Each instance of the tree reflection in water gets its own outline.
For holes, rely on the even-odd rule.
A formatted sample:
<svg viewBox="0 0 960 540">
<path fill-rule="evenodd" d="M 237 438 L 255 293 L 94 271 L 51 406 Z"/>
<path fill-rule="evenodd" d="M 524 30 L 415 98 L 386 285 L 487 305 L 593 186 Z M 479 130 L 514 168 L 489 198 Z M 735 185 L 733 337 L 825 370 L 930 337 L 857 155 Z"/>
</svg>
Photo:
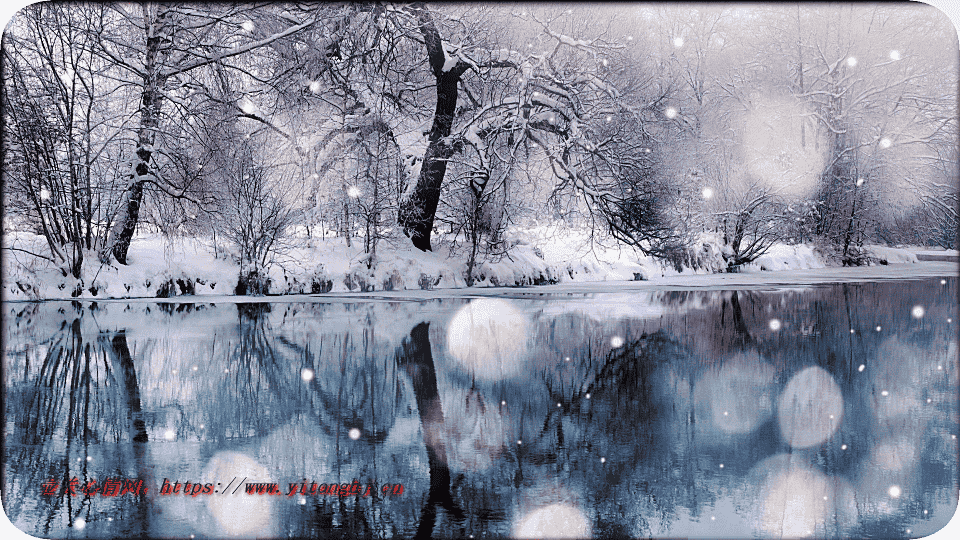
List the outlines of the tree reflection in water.
<svg viewBox="0 0 960 540">
<path fill-rule="evenodd" d="M 163 478 L 215 479 L 227 462 L 256 463 L 284 488 L 295 482 L 404 484 L 403 496 L 277 496 L 263 518 L 270 536 L 493 536 L 550 534 L 544 516 L 564 516 L 570 529 L 598 536 L 806 536 L 906 535 L 933 531 L 956 497 L 957 349 L 956 278 L 941 286 L 924 281 L 832 286 L 776 291 L 668 291 L 617 297 L 617 314 L 598 316 L 589 308 L 604 295 L 579 300 L 511 298 L 515 325 L 527 328 L 523 342 L 498 343 L 510 351 L 510 371 L 483 371 L 462 359 L 464 341 L 448 344 L 450 322 L 471 300 L 223 304 L 5 304 L 6 412 L 4 499 L 10 519 L 33 534 L 62 537 L 81 516 L 91 537 L 219 535 L 212 510 L 199 498 L 43 496 L 39 486 L 48 479 L 144 478 L 156 492 Z M 224 520 L 244 511 L 228 507 Z"/>
<path fill-rule="evenodd" d="M 9 512 L 15 517 L 24 503 L 36 505 L 34 532 L 53 535 L 67 527 L 80 526 L 93 518 L 91 502 L 96 495 L 85 494 L 81 488 L 91 482 L 103 483 L 107 478 L 141 478 L 150 483 L 152 477 L 142 444 L 148 441 L 142 410 L 136 368 L 123 331 L 90 334 L 83 324 L 89 325 L 95 306 L 89 310 L 74 302 L 69 309 L 61 307 L 62 316 L 58 331 L 21 352 L 24 361 L 22 377 L 8 377 L 5 399 L 5 414 L 16 430 L 4 443 L 7 462 L 17 464 L 17 482 L 4 484 L 4 501 Z M 150 509 L 147 498 L 141 495 L 125 497 L 117 509 L 135 518 L 123 529 L 127 534 L 143 534 L 150 529 Z M 103 456 L 99 444 L 109 441 L 125 441 L 136 443 L 116 455 Z M 42 486 L 51 480 L 58 486 L 54 495 L 41 495 Z M 36 304 L 23 311 L 37 311 Z"/>
<path fill-rule="evenodd" d="M 450 476 L 443 434 L 444 428 L 444 417 L 438 389 L 436 373 L 430 346 L 428 323 L 419 323 L 411 330 L 409 338 L 405 338 L 397 351 L 397 364 L 408 373 L 412 381 L 418 411 L 423 429 L 429 467 L 430 487 L 415 538 L 428 538 L 432 537 L 438 507 L 445 509 L 454 519 L 463 520 L 463 512 L 453 500 L 450 491 Z"/>
</svg>

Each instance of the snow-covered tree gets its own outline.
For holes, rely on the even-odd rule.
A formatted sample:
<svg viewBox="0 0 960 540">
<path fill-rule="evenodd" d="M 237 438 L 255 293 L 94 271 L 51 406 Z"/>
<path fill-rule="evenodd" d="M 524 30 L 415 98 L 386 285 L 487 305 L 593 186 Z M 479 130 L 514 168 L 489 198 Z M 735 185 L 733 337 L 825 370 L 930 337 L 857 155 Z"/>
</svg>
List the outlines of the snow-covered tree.
<svg viewBox="0 0 960 540">
<path fill-rule="evenodd" d="M 165 100 L 177 104 L 177 91 L 189 82 L 188 74 L 194 70 L 240 56 L 296 33 L 315 24 L 317 11 L 292 13 L 292 8 L 279 6 L 273 19 L 282 21 L 280 29 L 271 28 L 264 34 L 250 18 L 256 7 L 240 4 L 208 4 L 201 8 L 190 5 L 146 3 L 136 7 L 126 4 L 110 4 L 112 13 L 104 18 L 105 26 L 93 35 L 99 40 L 99 54 L 124 69 L 128 77 L 126 81 L 138 90 L 139 117 L 135 155 L 126 178 L 125 191 L 107 248 L 101 256 L 105 261 L 111 254 L 120 264 L 125 264 L 130 243 L 138 224 L 145 185 L 152 184 L 163 190 L 182 193 L 178 186 L 167 186 L 156 173 L 156 160 L 163 150 L 162 128 L 164 116 L 170 109 L 164 107 Z M 266 11 L 261 7 L 257 12 L 266 17 Z"/>
<path fill-rule="evenodd" d="M 95 5 L 36 4 L 21 11 L 5 33 L 3 51 L 4 181 L 3 185 L 6 211 L 24 218 L 27 224 L 46 238 L 51 260 L 76 278 L 81 278 L 85 251 L 103 247 L 105 231 L 112 219 L 111 204 L 118 190 L 111 178 L 122 165 L 119 156 L 126 143 L 118 134 L 131 110 L 124 101 L 125 91 L 115 80 L 118 71 L 95 53 L 97 45 L 89 36 L 98 30 L 104 7 Z"/>
</svg>

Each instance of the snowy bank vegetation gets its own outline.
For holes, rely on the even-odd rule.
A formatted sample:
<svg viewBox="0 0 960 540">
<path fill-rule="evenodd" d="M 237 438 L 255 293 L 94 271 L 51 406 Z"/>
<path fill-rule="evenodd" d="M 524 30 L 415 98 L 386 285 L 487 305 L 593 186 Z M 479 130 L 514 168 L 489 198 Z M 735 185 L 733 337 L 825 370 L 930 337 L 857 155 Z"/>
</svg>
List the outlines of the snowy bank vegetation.
<svg viewBox="0 0 960 540">
<path fill-rule="evenodd" d="M 3 40 L 3 298 L 42 298 L 311 293 L 521 285 L 598 280 L 654 280 L 667 274 L 738 272 L 911 262 L 917 259 L 894 245 L 956 250 L 958 204 L 957 79 L 956 35 L 948 19 L 929 6 L 627 5 L 554 6 L 539 4 L 200 4 L 44 3 L 23 8 L 8 26 Z"/>
<path fill-rule="evenodd" d="M 43 246 L 43 238 L 31 233 L 15 233 L 5 236 L 4 243 L 18 250 L 3 259 L 4 300 L 143 298 L 168 298 L 180 296 L 228 296 L 236 294 L 242 273 L 237 257 L 214 250 L 211 239 L 192 238 L 174 239 L 158 234 L 136 236 L 130 246 L 128 265 L 102 264 L 94 257 L 86 257 L 83 273 L 89 279 L 81 280 L 62 270 L 50 261 L 26 254 Z M 524 243 L 515 245 L 503 258 L 486 260 L 475 266 L 473 287 L 505 287 L 605 281 L 657 281 L 678 276 L 711 274 L 726 271 L 722 240 L 716 235 L 705 235 L 698 243 L 700 254 L 695 266 L 675 267 L 672 262 L 641 254 L 622 246 L 596 244 L 584 233 L 543 228 L 523 231 Z M 261 294 L 306 294 L 466 288 L 467 263 L 449 247 L 426 253 L 409 246 L 382 249 L 371 268 L 361 246 L 348 247 L 343 239 L 334 237 L 287 251 L 270 265 Z M 809 245 L 776 244 L 763 255 L 738 270 L 743 273 L 824 268 L 829 263 Z M 875 246 L 868 247 L 873 264 L 896 264 L 917 263 L 917 257 L 913 250 Z M 957 251 L 937 252 L 957 256 Z"/>
</svg>

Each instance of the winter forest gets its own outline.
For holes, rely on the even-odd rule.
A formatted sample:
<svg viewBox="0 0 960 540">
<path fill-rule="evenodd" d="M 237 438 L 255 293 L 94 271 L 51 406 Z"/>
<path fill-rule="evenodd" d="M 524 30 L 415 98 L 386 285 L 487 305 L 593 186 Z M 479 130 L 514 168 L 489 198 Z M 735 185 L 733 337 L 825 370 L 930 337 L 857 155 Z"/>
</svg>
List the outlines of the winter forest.
<svg viewBox="0 0 960 540">
<path fill-rule="evenodd" d="M 671 272 L 738 272 L 776 249 L 809 254 L 830 265 L 855 266 L 881 263 L 882 245 L 956 249 L 958 197 L 958 46 L 955 28 L 944 14 L 924 4 L 537 4 L 237 3 L 39 3 L 20 10 L 5 30 L 2 49 L 4 295 L 21 298 L 291 293 L 553 283 L 602 274 L 645 280 Z"/>
</svg>

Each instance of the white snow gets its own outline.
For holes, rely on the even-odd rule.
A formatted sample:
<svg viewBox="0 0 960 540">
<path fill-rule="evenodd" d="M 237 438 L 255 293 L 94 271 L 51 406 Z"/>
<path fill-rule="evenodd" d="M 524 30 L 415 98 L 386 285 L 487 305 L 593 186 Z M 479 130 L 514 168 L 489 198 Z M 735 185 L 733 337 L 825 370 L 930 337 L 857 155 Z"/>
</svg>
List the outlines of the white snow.
<svg viewBox="0 0 960 540">
<path fill-rule="evenodd" d="M 442 48 L 444 55 L 444 64 L 442 67 L 442 72 L 448 72 L 455 67 L 460 59 L 458 55 L 458 50 L 446 42 L 442 42 Z"/>
<path fill-rule="evenodd" d="M 763 255 L 750 264 L 744 265 L 742 271 L 748 272 L 765 271 L 784 271 L 802 269 L 822 268 L 826 266 L 819 256 L 808 245 L 793 245 L 775 244 Z"/>
<path fill-rule="evenodd" d="M 877 259 L 882 263 L 896 264 L 913 263 L 917 263 L 918 261 L 916 254 L 905 249 L 871 245 L 864 247 L 868 255 Z"/>
<path fill-rule="evenodd" d="M 513 246 L 506 257 L 480 259 L 474 269 L 475 286 L 470 294 L 480 294 L 485 288 L 542 285 L 544 291 L 552 290 L 551 283 L 568 289 L 574 284 L 609 282 L 609 287 L 626 290 L 714 286 L 749 286 L 757 284 L 813 283 L 887 274 L 923 275 L 957 266 L 949 262 L 918 262 L 916 253 L 927 253 L 919 249 L 868 246 L 869 255 L 892 266 L 854 269 L 827 268 L 823 258 L 808 245 L 776 245 L 752 263 L 743 266 L 740 274 L 724 274 L 723 244 L 716 235 L 703 234 L 696 243 L 696 268 L 677 268 L 627 247 L 592 240 L 586 232 L 555 225 L 512 229 L 506 238 Z M 170 239 L 154 233 L 137 236 L 129 249 L 128 265 L 101 265 L 93 251 L 85 255 L 82 281 L 64 274 L 55 263 L 26 253 L 48 254 L 43 237 L 22 231 L 4 234 L 3 281 L 3 300 L 70 299 L 79 287 L 79 298 L 155 298 L 163 288 L 171 295 L 181 296 L 185 285 L 194 295 L 212 299 L 233 296 L 240 269 L 222 245 L 215 249 L 211 240 L 187 238 Z M 317 293 L 374 293 L 389 296 L 389 292 L 466 288 L 466 254 L 449 250 L 450 239 L 440 235 L 434 237 L 435 252 L 419 252 L 404 238 L 380 241 L 374 257 L 364 253 L 363 238 L 355 238 L 349 248 L 343 238 L 293 238 L 275 258 L 269 270 L 271 294 L 295 295 Z M 957 255 L 956 251 L 927 251 L 934 254 Z M 649 307 L 635 306 L 640 312 Z"/>
</svg>

